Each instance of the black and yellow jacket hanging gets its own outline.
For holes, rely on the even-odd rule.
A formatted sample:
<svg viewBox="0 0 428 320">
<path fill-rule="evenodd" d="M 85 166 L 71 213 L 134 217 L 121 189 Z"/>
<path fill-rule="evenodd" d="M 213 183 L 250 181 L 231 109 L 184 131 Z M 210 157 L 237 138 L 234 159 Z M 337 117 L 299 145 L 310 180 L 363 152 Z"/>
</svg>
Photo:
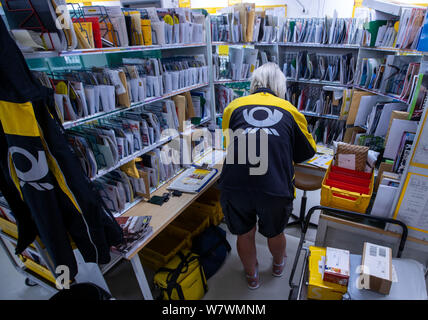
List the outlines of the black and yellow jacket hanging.
<svg viewBox="0 0 428 320">
<path fill-rule="evenodd" d="M 18 227 L 18 242 L 16 253 L 20 253 L 39 236 L 45 246 L 55 266 L 64 265 L 70 267 L 70 274 L 73 279 L 77 272 L 77 267 L 70 241 L 71 238 L 86 261 L 104 264 L 110 261 L 110 246 L 119 244 L 122 240 L 122 230 L 109 211 L 105 209 L 101 199 L 88 178 L 86 177 L 74 152 L 67 142 L 64 129 L 54 117 L 53 91 L 40 85 L 32 76 L 20 51 L 9 34 L 1 18 L 0 21 L 0 190 L 8 202 L 16 218 Z"/>
</svg>

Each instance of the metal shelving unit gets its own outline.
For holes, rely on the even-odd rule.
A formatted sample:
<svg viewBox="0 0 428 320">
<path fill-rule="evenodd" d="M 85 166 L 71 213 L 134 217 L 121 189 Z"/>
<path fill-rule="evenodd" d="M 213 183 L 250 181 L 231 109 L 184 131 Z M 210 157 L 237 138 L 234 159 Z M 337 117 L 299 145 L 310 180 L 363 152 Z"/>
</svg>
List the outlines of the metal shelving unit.
<svg viewBox="0 0 428 320">
<path fill-rule="evenodd" d="M 211 92 L 212 102 L 209 107 L 211 110 L 211 117 L 202 119 L 199 125 L 203 125 L 216 120 L 214 96 L 215 97 L 213 76 L 212 69 L 212 53 L 210 27 L 211 26 L 209 14 L 205 20 L 205 32 L 206 38 L 204 43 L 190 43 L 165 45 L 135 46 L 89 49 L 56 52 L 52 51 L 24 53 L 25 58 L 31 66 L 36 66 L 33 70 L 45 71 L 42 66 L 41 70 L 37 65 L 42 62 L 47 66 L 47 70 L 51 70 L 48 61 L 62 59 L 73 61 L 74 64 L 70 64 L 70 69 L 74 68 L 79 70 L 79 64 L 84 68 L 90 67 L 86 62 L 98 64 L 100 60 L 106 61 L 111 61 L 105 56 L 98 60 L 98 56 L 107 55 L 111 57 L 115 58 L 113 54 L 128 54 L 138 52 L 153 52 L 160 51 L 161 57 L 170 57 L 176 55 L 182 55 L 203 54 L 206 58 L 208 69 L 208 82 L 195 85 L 179 89 L 168 93 L 160 97 L 150 97 L 141 102 L 134 103 L 128 108 L 118 108 L 109 112 L 102 112 L 83 118 L 63 123 L 63 127 L 67 130 L 105 118 L 114 116 L 126 111 L 132 110 L 154 102 L 163 100 L 189 91 L 206 87 L 210 88 Z M 54 284 L 35 273 L 24 266 L 14 256 L 10 248 L 15 240 L 0 231 L 0 246 L 4 248 L 8 256 L 16 269 L 27 277 L 31 283 L 35 283 L 55 293 L 58 292 Z M 91 180 L 91 182 L 111 172 L 126 163 L 171 141 L 180 135 L 163 138 L 157 142 L 127 157 L 122 159 L 113 167 L 101 169 Z M 104 274 L 117 264 L 124 256 L 112 253 L 112 260 L 107 264 L 103 265 L 99 265 L 101 273 Z M 142 197 L 138 197 L 132 202 L 126 204 L 123 210 L 114 214 L 115 217 L 119 217 L 145 199 Z M 156 191 L 185 170 L 182 168 L 166 181 L 161 181 L 157 186 L 150 189 L 150 194 Z M 38 255 L 45 261 L 46 255 L 37 248 L 31 247 L 31 252 Z M 78 59 L 82 62 L 85 58 L 85 63 L 74 63 L 74 59 Z M 54 274 L 50 265 L 49 270 Z"/>
<path fill-rule="evenodd" d="M 188 44 L 179 44 L 157 45 L 144 45 L 138 46 L 116 47 L 105 48 L 83 49 L 79 49 L 68 51 L 44 51 L 28 53 L 24 53 L 24 57 L 27 59 L 50 58 L 55 57 L 76 56 L 85 55 L 100 54 L 119 53 L 139 51 L 167 50 L 187 48 L 203 47 L 207 46 L 207 43 L 190 43 Z"/>
<path fill-rule="evenodd" d="M 351 84 L 343 84 L 339 82 L 335 81 L 337 82 L 324 81 L 316 79 L 302 79 L 304 78 L 297 79 L 291 78 L 287 78 L 287 82 L 294 82 L 308 84 L 319 85 L 334 86 L 351 88 L 354 86 Z"/>
</svg>

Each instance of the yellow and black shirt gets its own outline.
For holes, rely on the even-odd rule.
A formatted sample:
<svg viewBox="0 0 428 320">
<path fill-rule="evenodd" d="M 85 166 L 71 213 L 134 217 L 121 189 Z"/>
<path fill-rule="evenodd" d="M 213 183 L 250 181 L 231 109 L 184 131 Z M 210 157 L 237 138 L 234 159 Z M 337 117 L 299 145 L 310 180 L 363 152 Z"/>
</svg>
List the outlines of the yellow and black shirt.
<svg viewBox="0 0 428 320">
<path fill-rule="evenodd" d="M 302 162 L 312 157 L 316 151 L 316 145 L 312 135 L 308 132 L 306 119 L 296 108 L 287 101 L 276 97 L 270 89 L 262 88 L 251 95 L 239 98 L 231 102 L 224 111 L 222 127 L 225 139 L 225 143 L 230 159 L 226 159 L 223 168 L 219 181 L 219 185 L 222 190 L 233 190 L 262 192 L 274 196 L 286 197 L 291 199 L 295 198 L 294 185 L 294 169 L 293 162 L 297 163 Z M 251 135 L 256 135 L 256 145 L 255 149 L 257 157 L 264 157 L 256 164 L 253 157 L 249 157 Z M 263 174 L 250 174 L 250 168 L 262 168 L 262 161 L 266 161 L 267 171 Z M 247 150 L 244 162 L 243 158 L 239 159 L 239 149 L 244 136 Z M 267 136 L 267 146 L 260 147 L 260 141 L 266 141 L 260 138 L 261 131 Z M 229 155 L 232 149 L 234 155 Z M 263 155 L 263 149 L 268 151 Z"/>
</svg>

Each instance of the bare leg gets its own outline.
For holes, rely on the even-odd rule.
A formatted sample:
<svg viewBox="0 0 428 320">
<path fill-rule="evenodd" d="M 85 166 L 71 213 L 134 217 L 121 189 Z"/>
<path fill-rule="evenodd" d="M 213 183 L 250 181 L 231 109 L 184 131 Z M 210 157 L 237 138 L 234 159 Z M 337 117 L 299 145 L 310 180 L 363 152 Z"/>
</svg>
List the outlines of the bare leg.
<svg viewBox="0 0 428 320">
<path fill-rule="evenodd" d="M 246 273 L 251 276 L 255 274 L 256 270 L 257 257 L 256 253 L 255 238 L 256 226 L 252 230 L 245 234 L 237 236 L 237 250 L 242 263 L 244 267 Z"/>
<path fill-rule="evenodd" d="M 271 253 L 273 257 L 273 262 L 276 264 L 282 264 L 284 255 L 285 255 L 286 249 L 286 239 L 284 233 L 280 233 L 280 234 L 272 238 L 268 238 L 268 246 Z"/>
</svg>

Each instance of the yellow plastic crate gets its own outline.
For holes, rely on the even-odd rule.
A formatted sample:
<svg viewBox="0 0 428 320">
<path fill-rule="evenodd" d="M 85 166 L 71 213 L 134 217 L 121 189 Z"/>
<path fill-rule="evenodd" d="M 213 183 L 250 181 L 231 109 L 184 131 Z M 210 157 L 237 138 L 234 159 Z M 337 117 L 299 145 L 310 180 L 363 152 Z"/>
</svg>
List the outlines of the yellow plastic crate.
<svg viewBox="0 0 428 320">
<path fill-rule="evenodd" d="M 223 218 L 223 214 L 220 203 L 218 202 L 211 201 L 204 203 L 199 201 L 195 201 L 191 206 L 191 208 L 192 208 L 208 216 L 209 216 L 211 226 L 212 225 L 219 225 Z"/>
<path fill-rule="evenodd" d="M 331 164 L 325 175 L 322 183 L 321 194 L 321 199 L 320 204 L 323 206 L 345 210 L 351 211 L 359 213 L 365 213 L 368 207 L 373 193 L 374 181 L 374 173 L 372 173 L 370 185 L 370 190 L 369 194 L 362 194 L 341 189 L 325 185 L 331 169 Z"/>
<path fill-rule="evenodd" d="M 331 283 L 323 280 L 323 272 L 320 267 L 324 261 L 326 253 L 326 248 L 321 247 L 309 246 L 309 252 L 310 250 L 308 269 L 309 269 L 308 290 L 307 295 L 308 299 L 323 300 L 341 300 L 344 294 L 347 290 L 347 286 L 340 285 L 335 283 Z"/>
<path fill-rule="evenodd" d="M 220 200 L 220 190 L 216 189 L 215 187 L 211 187 L 201 195 L 198 199 L 198 201 L 204 203 L 212 201 L 215 202 L 219 202 Z"/>
<path fill-rule="evenodd" d="M 179 251 L 186 248 L 190 249 L 192 244 L 191 241 L 191 233 L 187 231 L 170 224 L 143 248 L 140 252 L 140 257 L 143 263 L 155 270 L 167 264 L 177 253 Z"/>
<path fill-rule="evenodd" d="M 188 208 L 174 220 L 171 224 L 172 225 L 190 232 L 192 240 L 196 236 L 202 233 L 205 229 L 209 227 L 210 223 L 209 216 L 206 215 L 194 208 Z"/>
</svg>

